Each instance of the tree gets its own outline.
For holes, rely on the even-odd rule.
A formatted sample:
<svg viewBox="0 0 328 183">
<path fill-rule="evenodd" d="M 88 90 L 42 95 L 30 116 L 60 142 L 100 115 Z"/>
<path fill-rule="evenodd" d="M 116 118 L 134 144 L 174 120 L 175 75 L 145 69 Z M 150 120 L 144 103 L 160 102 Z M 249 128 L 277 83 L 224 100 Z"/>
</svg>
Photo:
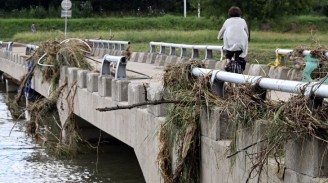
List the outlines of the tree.
<svg viewBox="0 0 328 183">
<path fill-rule="evenodd" d="M 205 15 L 210 16 L 216 16 L 218 17 L 223 16 L 227 16 L 227 11 L 231 5 L 238 6 L 242 9 L 243 15 L 245 17 L 248 19 L 255 19 L 260 20 L 270 19 L 283 16 L 290 15 L 297 15 L 307 13 L 311 11 L 317 0 L 301 0 L 297 1 L 293 0 L 250 0 L 246 1 L 242 0 L 202 0 L 202 9 Z M 192 1 L 198 1 L 194 0 Z"/>
</svg>

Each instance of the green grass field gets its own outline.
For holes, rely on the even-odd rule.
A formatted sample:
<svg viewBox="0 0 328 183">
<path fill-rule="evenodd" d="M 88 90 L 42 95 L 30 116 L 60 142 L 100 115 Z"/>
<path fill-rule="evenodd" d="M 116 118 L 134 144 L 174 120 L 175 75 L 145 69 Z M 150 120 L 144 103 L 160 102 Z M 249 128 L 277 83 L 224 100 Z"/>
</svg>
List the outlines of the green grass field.
<svg viewBox="0 0 328 183">
<path fill-rule="evenodd" d="M 275 57 L 275 50 L 278 48 L 292 49 L 300 46 L 313 47 L 320 45 L 324 46 L 328 45 L 328 35 L 321 33 L 312 34 L 310 33 L 285 33 L 267 32 L 251 31 L 251 40 L 249 43 L 249 53 L 247 60 L 252 63 L 267 63 L 273 61 Z M 130 41 L 132 51 L 145 52 L 149 52 L 149 42 L 153 41 L 175 43 L 210 45 L 221 45 L 224 43 L 216 39 L 218 31 L 210 30 L 187 31 L 169 30 L 150 30 L 136 31 L 130 30 L 128 31 L 111 31 L 111 34 L 114 35 L 114 40 L 119 40 Z M 36 44 L 42 41 L 64 40 L 64 33 L 60 31 L 42 32 L 38 31 L 37 33 L 32 33 L 28 32 L 16 34 L 13 38 L 14 41 L 19 42 Z M 78 32 L 69 32 L 67 36 L 73 38 L 96 39 L 109 39 L 110 35 L 110 31 L 82 31 Z"/>
<path fill-rule="evenodd" d="M 149 51 L 149 41 L 206 45 L 222 45 L 223 42 L 217 40 L 218 29 L 222 24 L 223 19 L 214 19 L 191 17 L 186 18 L 167 15 L 162 17 L 141 17 L 107 18 L 73 19 L 69 19 L 68 28 L 68 37 L 75 38 L 109 39 L 112 34 L 114 40 L 123 40 L 131 42 L 132 51 L 145 52 Z M 258 30 L 260 26 L 255 23 L 252 27 L 251 36 L 251 40 L 249 43 L 249 54 L 246 59 L 252 63 L 264 63 L 273 62 L 275 55 L 275 50 L 278 48 L 292 49 L 301 46 L 312 47 L 320 45 L 323 46 L 328 46 L 327 26 L 321 26 L 328 22 L 328 17 L 297 16 L 299 17 L 290 17 L 280 21 L 270 23 L 274 32 L 262 32 Z M 64 23 L 63 19 L 0 19 L 0 25 L 3 29 L 0 33 L 0 40 L 36 44 L 43 41 L 64 40 Z M 29 32 L 29 25 L 35 21 L 37 28 L 37 32 L 33 33 Z M 294 25 L 291 30 L 289 26 Z"/>
</svg>

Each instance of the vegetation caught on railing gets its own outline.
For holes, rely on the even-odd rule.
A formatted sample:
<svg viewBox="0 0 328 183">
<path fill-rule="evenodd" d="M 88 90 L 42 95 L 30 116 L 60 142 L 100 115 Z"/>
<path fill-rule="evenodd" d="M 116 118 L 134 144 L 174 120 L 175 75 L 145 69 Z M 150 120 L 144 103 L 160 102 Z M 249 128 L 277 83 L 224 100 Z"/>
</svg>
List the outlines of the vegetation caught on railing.
<svg viewBox="0 0 328 183">
<path fill-rule="evenodd" d="M 18 103 L 27 90 L 26 89 L 31 87 L 30 83 L 36 72 L 40 72 L 41 80 L 50 84 L 52 89 L 48 98 L 38 97 L 28 103 L 27 109 L 30 115 L 30 120 L 26 123 L 27 130 L 32 136 L 43 141 L 60 156 L 69 156 L 76 155 L 80 148 L 77 144 L 82 141 L 76 130 L 76 125 L 73 116 L 73 106 L 69 106 L 69 112 L 67 120 L 64 123 L 63 127 L 56 121 L 57 103 L 59 98 L 63 98 L 70 103 L 72 103 L 74 99 L 76 88 L 76 84 L 67 89 L 67 77 L 59 87 L 60 71 L 62 66 L 76 67 L 81 69 L 92 70 L 92 66 L 87 61 L 85 57 L 86 54 L 91 52 L 91 51 L 84 41 L 74 39 L 76 40 L 67 40 L 60 43 L 56 41 L 52 42 L 42 42 L 37 50 L 27 59 L 29 71 L 21 81 L 20 91 L 13 102 L 12 100 L 9 104 L 14 111 L 20 108 L 19 107 Z M 65 89 L 69 91 L 69 96 L 62 96 L 62 93 Z M 61 137 L 64 130 L 66 131 L 66 138 Z M 49 114 L 53 114 L 53 118 L 49 118 Z M 51 130 L 49 126 L 54 126 Z M 59 130 L 55 130 L 53 129 L 59 128 Z"/>
<path fill-rule="evenodd" d="M 263 100 L 264 92 L 255 86 L 247 85 L 238 85 L 226 84 L 225 89 L 225 97 L 221 98 L 213 95 L 211 92 L 209 80 L 210 76 L 200 78 L 196 78 L 191 75 L 191 69 L 194 67 L 202 67 L 203 65 L 197 62 L 190 62 L 188 63 L 173 65 L 166 67 L 163 81 L 165 92 L 164 100 L 182 101 L 180 104 L 174 103 L 169 106 L 169 113 L 161 127 L 159 134 L 160 142 L 160 151 L 158 155 L 158 161 L 161 174 L 165 182 L 199 182 L 200 175 L 199 168 L 200 159 L 201 135 L 200 131 L 201 127 L 200 118 L 201 110 L 207 111 L 211 107 L 216 106 L 220 107 L 222 112 L 228 115 L 227 122 L 233 136 L 227 158 L 233 158 L 238 154 L 242 152 L 248 152 L 251 163 L 251 167 L 247 171 L 249 174 L 247 181 L 255 177 L 260 181 L 263 171 L 271 158 L 275 159 L 278 168 L 276 173 L 284 174 L 283 162 L 279 160 L 283 157 L 286 143 L 290 140 L 295 140 L 300 138 L 309 139 L 314 138 L 328 145 L 328 102 L 323 102 L 321 106 L 317 107 L 312 106 L 310 98 L 301 94 L 291 98 L 286 102 L 269 100 L 271 99 Z M 267 121 L 266 130 L 256 139 L 254 143 L 237 150 L 237 145 L 241 129 L 247 128 L 252 129 L 251 132 L 256 128 L 256 121 Z M 260 146 L 259 151 L 252 149 L 256 146 Z"/>
</svg>

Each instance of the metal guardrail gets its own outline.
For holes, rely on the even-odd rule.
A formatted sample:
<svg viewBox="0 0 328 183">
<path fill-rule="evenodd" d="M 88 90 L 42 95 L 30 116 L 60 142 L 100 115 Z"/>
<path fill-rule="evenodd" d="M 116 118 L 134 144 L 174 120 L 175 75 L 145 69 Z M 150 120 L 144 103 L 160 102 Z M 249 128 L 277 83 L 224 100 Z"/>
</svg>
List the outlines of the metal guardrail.
<svg viewBox="0 0 328 183">
<path fill-rule="evenodd" d="M 118 80 L 126 79 L 126 70 L 127 60 L 125 57 L 121 56 L 115 56 L 106 54 L 103 58 L 101 69 L 101 74 L 102 76 L 107 75 L 111 75 L 111 67 L 115 68 L 115 79 Z"/>
<path fill-rule="evenodd" d="M 293 51 L 292 49 L 276 49 L 276 53 L 279 54 L 286 55 L 290 55 Z M 311 50 L 305 50 L 301 53 L 305 56 L 307 55 L 311 55 L 310 52 L 311 54 Z M 325 52 L 325 56 L 328 57 L 328 52 Z"/>
<path fill-rule="evenodd" d="M 37 49 L 38 47 L 39 49 L 39 46 L 30 44 L 27 44 L 26 47 L 25 55 L 31 55 L 32 51 Z"/>
<path fill-rule="evenodd" d="M 6 51 L 12 51 L 13 46 L 13 42 L 6 42 L 0 41 L 0 48 L 1 50 L 4 46 L 5 44 L 6 46 Z"/>
<path fill-rule="evenodd" d="M 170 56 L 177 56 L 177 52 L 176 51 L 177 49 L 181 49 L 180 57 L 187 57 L 187 49 L 191 49 L 191 58 L 195 59 L 199 59 L 200 55 L 199 54 L 200 49 L 205 51 L 205 59 L 213 59 L 213 51 L 220 51 L 221 56 L 220 59 L 221 60 L 222 60 L 224 55 L 223 52 L 223 46 L 205 45 L 198 45 L 178 44 L 173 43 L 157 42 L 150 42 L 150 53 L 157 53 L 166 55 L 166 48 L 169 48 L 170 50 L 171 51 L 167 54 Z M 158 47 L 159 45 L 160 49 L 158 53 L 156 47 Z"/>
<path fill-rule="evenodd" d="M 90 39 L 85 40 L 92 43 L 92 46 L 93 50 L 100 48 L 102 49 L 106 49 L 121 50 L 121 51 L 126 49 L 125 48 L 131 43 L 128 41 L 122 41 L 106 40 L 102 40 Z"/>
<path fill-rule="evenodd" d="M 258 85 L 261 89 L 266 90 L 272 90 L 293 93 L 302 93 L 307 96 L 313 96 L 316 100 L 316 104 L 313 101 L 313 105 L 319 105 L 324 101 L 319 99 L 328 98 L 328 85 L 324 84 L 321 82 L 304 82 L 285 80 L 275 79 L 269 78 L 265 78 L 261 76 L 255 76 L 245 75 L 216 70 L 207 69 L 201 68 L 192 68 L 192 74 L 198 77 L 205 76 L 211 74 L 212 89 L 215 94 L 222 97 L 224 96 L 224 82 L 227 82 L 239 84 L 254 84 Z"/>
<path fill-rule="evenodd" d="M 292 54 L 293 50 L 291 49 L 281 49 L 277 48 L 275 52 L 276 52 L 276 59 L 274 63 L 274 66 L 286 65 L 286 58 L 284 57 L 290 56 Z M 305 50 L 302 52 L 303 56 L 307 56 L 311 55 L 311 50 Z M 327 51 L 324 55 L 327 57 L 328 57 L 328 53 Z"/>
</svg>

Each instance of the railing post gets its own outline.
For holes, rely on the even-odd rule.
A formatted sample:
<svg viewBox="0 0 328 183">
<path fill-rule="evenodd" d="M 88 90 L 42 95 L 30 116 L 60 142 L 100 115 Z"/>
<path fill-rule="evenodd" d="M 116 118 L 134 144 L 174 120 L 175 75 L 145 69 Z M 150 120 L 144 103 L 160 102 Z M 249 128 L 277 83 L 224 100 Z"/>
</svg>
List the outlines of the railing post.
<svg viewBox="0 0 328 183">
<path fill-rule="evenodd" d="M 208 59 L 213 59 L 213 50 L 208 48 L 209 47 L 206 47 L 205 56 L 206 61 Z"/>
<path fill-rule="evenodd" d="M 166 46 L 162 44 L 160 46 L 160 54 L 161 54 L 165 55 L 166 53 L 166 49 L 165 51 L 166 47 Z"/>
<path fill-rule="evenodd" d="M 156 45 L 152 42 L 150 42 L 150 53 L 157 53 L 156 49 Z"/>
<path fill-rule="evenodd" d="M 187 49 L 185 48 L 181 48 L 181 57 L 187 57 Z"/>
<path fill-rule="evenodd" d="M 169 55 L 172 56 L 176 56 L 176 47 L 172 46 L 170 47 L 170 51 Z"/>
<path fill-rule="evenodd" d="M 120 50 L 120 47 L 118 43 L 114 43 L 114 49 L 116 50 Z"/>
<path fill-rule="evenodd" d="M 192 49 L 192 54 L 191 58 L 194 59 L 198 59 L 199 57 L 199 49 L 194 47 Z"/>
<path fill-rule="evenodd" d="M 106 54 L 103 58 L 101 70 L 101 76 L 107 75 L 111 75 L 111 72 L 112 62 L 116 62 L 115 63 L 114 65 L 116 66 L 115 71 L 115 79 L 126 79 L 126 69 L 127 61 L 125 57 L 121 56 L 114 56 Z"/>
</svg>

